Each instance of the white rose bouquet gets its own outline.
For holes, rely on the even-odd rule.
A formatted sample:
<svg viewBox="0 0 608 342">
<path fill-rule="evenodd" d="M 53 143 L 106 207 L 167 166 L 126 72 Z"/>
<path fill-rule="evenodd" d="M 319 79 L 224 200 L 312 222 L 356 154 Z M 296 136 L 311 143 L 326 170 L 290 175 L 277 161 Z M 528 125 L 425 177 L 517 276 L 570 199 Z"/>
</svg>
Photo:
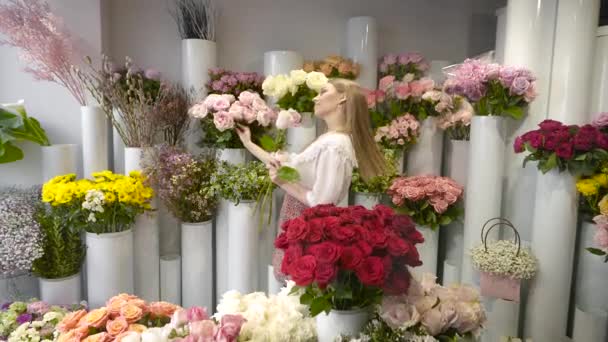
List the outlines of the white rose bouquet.
<svg viewBox="0 0 608 342">
<path fill-rule="evenodd" d="M 276 76 L 268 76 L 263 82 L 262 87 L 264 95 L 269 96 L 277 100 L 277 105 L 282 109 L 288 110 L 292 109 L 300 113 L 309 113 L 313 111 L 314 104 L 312 100 L 320 91 L 323 86 L 328 82 L 328 78 L 323 73 L 313 71 L 308 73 L 303 70 L 292 70 L 289 75 L 280 74 Z"/>
</svg>

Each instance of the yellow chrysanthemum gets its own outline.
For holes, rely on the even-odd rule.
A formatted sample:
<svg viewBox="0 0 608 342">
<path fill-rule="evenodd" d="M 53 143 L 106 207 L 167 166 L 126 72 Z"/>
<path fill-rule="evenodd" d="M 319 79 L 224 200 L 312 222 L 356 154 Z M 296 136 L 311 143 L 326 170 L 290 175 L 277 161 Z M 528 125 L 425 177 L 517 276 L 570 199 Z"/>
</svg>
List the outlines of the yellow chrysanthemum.
<svg viewBox="0 0 608 342">
<path fill-rule="evenodd" d="M 116 195 L 112 192 L 104 192 L 104 194 L 106 202 L 110 203 L 114 203 L 116 200 Z"/>
<path fill-rule="evenodd" d="M 583 180 L 579 180 L 576 184 L 577 190 L 586 197 L 595 195 L 598 193 L 599 187 L 599 183 L 592 179 L 581 179 Z"/>
<path fill-rule="evenodd" d="M 603 173 L 600 173 L 596 174 L 591 178 L 595 181 L 602 187 L 608 187 L 608 175 Z"/>
</svg>

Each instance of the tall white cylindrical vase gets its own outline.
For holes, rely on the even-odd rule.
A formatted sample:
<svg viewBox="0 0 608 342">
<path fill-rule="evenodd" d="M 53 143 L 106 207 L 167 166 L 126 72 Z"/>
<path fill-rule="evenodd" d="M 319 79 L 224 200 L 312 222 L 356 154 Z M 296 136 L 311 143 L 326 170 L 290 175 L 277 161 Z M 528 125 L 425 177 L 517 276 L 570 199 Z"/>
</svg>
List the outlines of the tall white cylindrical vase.
<svg viewBox="0 0 608 342">
<path fill-rule="evenodd" d="M 248 293 L 256 291 L 258 284 L 258 270 L 257 263 L 259 238 L 258 237 L 259 213 L 254 214 L 256 202 L 252 201 L 242 201 L 237 205 L 233 205 L 229 207 L 228 216 L 228 251 L 230 251 L 230 255 L 228 259 L 228 290 L 236 290 L 242 293 Z"/>
<path fill-rule="evenodd" d="M 161 277 L 160 296 L 161 301 L 164 301 L 178 305 L 181 305 L 182 301 L 181 286 L 181 259 L 180 255 L 174 254 L 172 255 L 166 255 L 161 257 L 160 262 L 160 273 Z"/>
<path fill-rule="evenodd" d="M 40 295 L 40 299 L 45 302 L 52 305 L 70 305 L 79 303 L 82 299 L 81 292 L 81 274 L 80 273 L 59 279 L 53 279 L 39 278 Z"/>
<path fill-rule="evenodd" d="M 442 285 L 447 286 L 460 283 L 460 267 L 450 260 L 446 258 L 446 260 L 443 264 L 443 270 Z"/>
<path fill-rule="evenodd" d="M 294 153 L 300 153 L 310 144 L 316 139 L 316 131 L 315 118 L 312 113 L 302 113 L 302 121 L 299 127 L 289 128 L 287 131 L 287 151 Z"/>
<path fill-rule="evenodd" d="M 501 341 L 501 337 L 508 336 L 518 336 L 518 329 L 520 304 L 516 302 L 499 299 L 484 299 L 484 307 L 486 308 L 487 322 L 485 325 L 485 330 L 483 333 L 481 341 L 484 342 L 492 342 Z"/>
<path fill-rule="evenodd" d="M 461 282 L 471 284 L 478 284 L 479 276 L 473 267 L 469 252 L 470 248 L 477 244 L 480 238 L 481 230 L 485 222 L 501 215 L 501 207 L 505 145 L 505 118 L 498 116 L 473 116 L 471 124 L 467 186 L 465 200 L 465 215 Z M 490 238 L 496 238 L 499 230 L 493 230 Z"/>
<path fill-rule="evenodd" d="M 42 157 L 42 183 L 46 182 L 56 176 L 78 172 L 77 161 L 77 144 L 54 144 L 56 145 L 44 146 L 41 147 Z"/>
<path fill-rule="evenodd" d="M 150 211 L 138 216 L 136 219 L 133 230 L 134 268 L 134 278 L 135 294 L 141 298 L 148 301 L 158 301 L 160 297 L 160 229 L 158 215 L 158 211 Z M 127 147 L 125 150 L 125 173 L 128 174 L 132 171 L 141 171 L 143 168 L 142 162 L 143 158 L 143 148 Z M 151 204 L 153 209 L 157 209 L 156 199 L 153 199 Z"/>
<path fill-rule="evenodd" d="M 595 222 L 586 221 L 581 224 L 579 231 L 578 245 L 576 251 L 578 260 L 575 284 L 575 301 L 576 307 L 586 312 L 597 311 L 608 311 L 608 291 L 605 291 L 605 285 L 608 284 L 608 268 L 602 257 L 592 254 L 585 249 L 589 247 L 595 247 L 594 236 L 597 230 Z"/>
<path fill-rule="evenodd" d="M 342 334 L 353 336 L 357 336 L 362 330 L 365 325 L 369 320 L 370 314 L 365 308 L 361 310 L 331 310 L 329 314 L 322 312 L 316 316 L 316 325 L 318 337 L 318 342 L 332 342 Z"/>
<path fill-rule="evenodd" d="M 122 293 L 133 293 L 134 289 L 133 254 L 133 233 L 131 229 L 123 232 L 102 234 L 86 233 L 87 257 L 86 255 L 87 275 L 87 281 L 88 303 L 91 308 L 98 308 L 105 305 L 106 301 L 113 296 Z"/>
<path fill-rule="evenodd" d="M 81 113 L 82 149 L 83 175 L 90 178 L 92 173 L 102 171 L 108 169 L 108 122 L 105 114 L 100 106 L 81 106 Z"/>
<path fill-rule="evenodd" d="M 602 26 L 597 29 L 596 38 L 595 51 L 593 67 L 591 92 L 590 111 L 591 117 L 589 117 L 587 121 L 591 121 L 597 113 L 608 111 L 608 26 Z"/>
<path fill-rule="evenodd" d="M 437 274 L 438 257 L 439 247 L 439 228 L 434 230 L 426 226 L 421 226 L 417 224 L 416 229 L 424 236 L 424 242 L 416 246 L 421 260 L 423 264 L 421 266 L 409 269 L 413 274 L 420 276 L 425 273 Z"/>
<path fill-rule="evenodd" d="M 353 204 L 356 205 L 361 205 L 368 209 L 373 209 L 374 206 L 380 203 L 381 195 L 382 194 L 366 193 L 360 193 L 356 192 L 358 193 L 354 193 Z"/>
<path fill-rule="evenodd" d="M 269 51 L 264 53 L 264 75 L 266 76 L 284 74 L 289 74 L 293 70 L 297 70 L 302 68 L 304 60 L 301 54 L 295 51 Z"/>
<path fill-rule="evenodd" d="M 125 144 L 117 129 L 113 125 L 112 130 L 112 158 L 113 172 L 119 174 L 123 174 L 125 169 L 124 166 L 125 158 L 124 154 L 125 150 Z M 122 117 L 118 109 L 114 108 L 113 111 L 113 120 L 116 121 L 115 125 L 119 125 L 123 123 Z"/>
<path fill-rule="evenodd" d="M 28 272 L 23 273 L 10 276 L 4 276 L 0 277 L 0 302 L 26 301 L 39 296 L 39 280 Z"/>
<path fill-rule="evenodd" d="M 246 161 L 247 153 L 246 149 L 242 148 L 222 148 L 217 150 L 218 154 L 218 159 L 221 161 L 225 161 L 231 164 L 235 165 L 240 164 L 244 164 Z"/>
<path fill-rule="evenodd" d="M 353 17 L 348 20 L 346 31 L 346 46 L 347 56 L 360 65 L 360 73 L 357 82 L 363 87 L 369 89 L 376 89 L 378 83 L 377 76 L 378 50 L 378 32 L 376 19 L 372 17 L 363 16 L 359 17 Z"/>
<path fill-rule="evenodd" d="M 443 69 L 451 64 L 451 62 L 446 60 L 432 60 L 430 63 L 430 67 L 429 76 L 435 83 L 437 85 L 441 85 L 445 81 L 446 77 L 443 71 Z"/>
<path fill-rule="evenodd" d="M 200 306 L 209 308 L 213 308 L 213 279 L 212 220 L 200 223 L 182 223 L 181 229 L 182 243 L 182 305 L 185 307 Z"/>
<path fill-rule="evenodd" d="M 555 27 L 554 51 L 553 55 L 550 88 L 549 118 L 570 124 L 582 124 L 587 123 L 589 104 L 589 96 L 591 84 L 590 79 L 592 74 L 593 58 L 599 16 L 600 0 L 590 0 L 586 1 L 558 1 L 557 8 L 557 21 Z"/>
<path fill-rule="evenodd" d="M 535 341 L 555 341 L 565 336 L 568 319 L 569 300 L 565 300 L 570 295 L 576 232 L 577 214 L 577 191 L 575 185 L 575 177 L 566 171 L 560 173 L 556 168 L 544 174 L 539 174 L 537 182 L 535 208 L 532 231 L 531 247 L 538 261 L 538 270 L 534 280 L 530 285 L 525 320 L 525 337 L 530 337 Z"/>
<path fill-rule="evenodd" d="M 598 311 L 586 312 L 576 307 L 574 316 L 573 335 L 573 341 L 580 342 L 585 342 L 608 341 L 608 313 L 605 311 Z"/>
<path fill-rule="evenodd" d="M 436 118 L 429 117 L 421 122 L 420 135 L 416 143 L 410 149 L 407 153 L 407 159 L 406 168 L 408 176 L 423 175 L 440 175 L 441 173 L 443 146 L 443 131 L 436 124 Z"/>
<path fill-rule="evenodd" d="M 496 17 L 496 26 L 495 47 L 494 52 L 495 50 L 495 59 L 497 63 L 503 64 L 504 62 L 505 39 L 506 23 L 506 6 L 501 8 L 497 9 L 495 13 Z"/>
<path fill-rule="evenodd" d="M 228 219 L 230 208 L 234 205 L 229 201 L 220 197 L 218 202 L 215 220 L 215 263 L 216 277 L 215 281 L 216 295 L 216 302 L 219 303 L 223 294 L 229 290 L 228 283 L 229 266 L 228 263 L 231 256 L 228 249 L 229 233 L 229 226 Z"/>
</svg>

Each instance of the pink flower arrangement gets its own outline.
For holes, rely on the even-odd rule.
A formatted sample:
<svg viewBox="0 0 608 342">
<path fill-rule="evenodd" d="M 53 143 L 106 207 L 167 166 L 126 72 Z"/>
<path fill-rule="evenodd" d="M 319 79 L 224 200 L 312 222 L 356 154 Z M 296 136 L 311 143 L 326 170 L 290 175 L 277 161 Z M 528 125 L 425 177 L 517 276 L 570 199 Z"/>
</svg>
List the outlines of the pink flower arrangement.
<svg viewBox="0 0 608 342">
<path fill-rule="evenodd" d="M 388 189 L 387 193 L 391 198 L 394 205 L 398 207 L 401 211 L 411 216 L 418 225 L 427 226 L 433 229 L 450 223 L 462 214 L 462 210 L 459 205 L 463 197 L 464 188 L 460 185 L 450 178 L 437 176 L 425 175 L 405 177 L 396 178 Z"/>
<path fill-rule="evenodd" d="M 276 119 L 276 114 L 257 93 L 246 91 L 242 91 L 238 97 L 238 101 L 232 94 L 212 94 L 206 97 L 203 101 L 196 104 L 189 110 L 189 114 L 194 118 L 199 119 L 206 119 L 210 114 L 213 115 L 213 122 L 216 128 L 221 132 L 235 128 L 236 124 L 251 125 L 256 124 L 263 127 L 269 127 Z"/>
<path fill-rule="evenodd" d="M 442 92 L 441 97 L 435 108 L 441 114 L 437 119 L 438 127 L 445 131 L 450 139 L 457 140 L 469 140 L 470 132 L 470 124 L 472 117 L 474 114 L 474 108 L 465 98 L 457 95 L 454 97 Z M 445 101 L 445 105 L 440 103 L 444 100 L 444 96 L 450 97 L 450 101 Z M 422 96 L 430 96 L 429 93 L 433 93 L 436 91 L 432 91 Z"/>
<path fill-rule="evenodd" d="M 189 309 L 180 309 L 174 312 L 170 325 L 178 331 L 183 328 L 187 328 L 188 336 L 174 340 L 180 342 L 197 342 L 201 341 L 216 342 L 236 342 L 240 333 L 242 325 L 245 323 L 245 319 L 240 315 L 234 315 L 228 314 L 223 316 L 219 324 L 210 318 L 204 308 L 198 307 L 193 307 Z"/>
<path fill-rule="evenodd" d="M 410 282 L 410 286 L 406 295 L 402 296 L 385 297 L 379 309 L 379 318 L 393 330 L 403 330 L 437 338 L 448 336 L 451 340 L 457 336 L 462 337 L 478 337 L 481 332 L 486 321 L 486 315 L 478 293 L 474 288 L 464 285 L 453 285 L 449 287 L 443 287 L 435 282 L 436 276 L 427 273 L 422 276 L 420 280 L 414 279 Z"/>
<path fill-rule="evenodd" d="M 587 248 L 588 251 L 596 255 L 604 256 L 604 262 L 608 262 L 608 216 L 604 215 L 598 215 L 593 218 L 593 220 L 596 224 L 597 229 L 594 235 L 593 239 L 595 244 L 598 248 Z"/>
<path fill-rule="evenodd" d="M 262 93 L 262 83 L 265 77 L 254 72 L 235 72 L 226 70 L 219 68 L 214 68 L 209 70 L 210 79 L 206 85 L 207 89 L 210 94 L 231 94 L 238 97 L 243 91 L 248 91 L 256 93 Z"/>
<path fill-rule="evenodd" d="M 591 124 L 595 127 L 604 131 L 608 130 L 608 112 L 603 112 L 598 114 L 597 114 Z"/>
<path fill-rule="evenodd" d="M 533 101 L 537 95 L 535 85 L 536 77 L 527 69 L 501 65 L 472 59 L 468 59 L 448 74 L 448 78 L 444 84 L 444 90 L 451 94 L 457 94 L 465 97 L 474 104 L 477 115 L 507 115 L 520 120 L 524 115 L 523 108 Z"/>
<path fill-rule="evenodd" d="M 413 115 L 406 113 L 406 114 L 395 119 L 387 126 L 380 127 L 376 130 L 375 141 L 385 148 L 392 149 L 406 149 L 410 146 L 416 143 L 416 140 L 420 133 L 420 124 Z"/>
<path fill-rule="evenodd" d="M 554 120 L 545 120 L 539 124 L 539 129 L 528 132 L 516 138 L 514 145 L 514 153 L 530 152 L 524 161 L 524 166 L 527 161 L 538 161 L 538 168 L 544 173 L 556 167 L 561 171 L 569 170 L 576 172 L 581 172 L 585 175 L 592 174 L 604 161 L 608 160 L 608 137 L 596 127 L 589 125 L 580 126 L 574 125 L 569 126 Z"/>
<path fill-rule="evenodd" d="M 410 53 L 405 53 L 397 55 L 395 54 L 388 54 L 380 59 L 379 66 L 380 76 L 383 77 L 388 75 L 392 75 L 399 79 L 403 78 L 407 74 L 413 74 L 418 78 L 422 76 L 429 68 L 429 64 L 422 54 L 415 52 Z"/>
<path fill-rule="evenodd" d="M 9 0 L 0 5 L 0 33 L 5 37 L 0 40 L 0 45 L 6 45 L 20 49 L 20 57 L 29 65 L 24 70 L 32 74 L 35 79 L 53 82 L 66 88 L 82 106 L 86 105 L 85 86 L 78 79 L 72 65 L 82 58 L 77 48 L 76 39 L 66 30 L 62 20 L 51 12 L 49 5 L 45 1 L 35 0 Z"/>
</svg>

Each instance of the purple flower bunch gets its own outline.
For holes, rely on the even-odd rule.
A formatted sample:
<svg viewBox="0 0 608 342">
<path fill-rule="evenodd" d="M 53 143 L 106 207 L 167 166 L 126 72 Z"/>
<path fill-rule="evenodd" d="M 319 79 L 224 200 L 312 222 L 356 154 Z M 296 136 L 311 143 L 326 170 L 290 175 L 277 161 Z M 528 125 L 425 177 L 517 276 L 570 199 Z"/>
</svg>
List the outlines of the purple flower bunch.
<svg viewBox="0 0 608 342">
<path fill-rule="evenodd" d="M 509 115 L 517 119 L 523 118 L 523 108 L 537 97 L 535 82 L 536 78 L 528 69 L 501 65 L 493 63 L 488 63 L 472 59 L 468 59 L 448 74 L 448 78 L 444 84 L 444 91 L 451 94 L 455 94 L 463 96 L 473 103 L 477 115 Z"/>
<path fill-rule="evenodd" d="M 389 75 L 395 76 L 397 79 L 401 79 L 407 74 L 414 74 L 418 78 L 422 77 L 429 68 L 430 66 L 428 62 L 423 55 L 417 52 L 410 52 L 412 53 L 392 54 L 388 54 L 381 58 L 379 62 L 379 66 L 380 78 Z"/>
<path fill-rule="evenodd" d="M 237 97 L 239 96 L 241 92 L 249 90 L 250 91 L 262 94 L 262 84 L 264 80 L 264 76 L 254 72 L 237 72 L 226 70 L 219 68 L 211 68 L 209 72 L 210 79 L 206 85 L 207 89 L 210 94 L 231 94 Z"/>
<path fill-rule="evenodd" d="M 582 126 L 573 125 L 569 126 L 554 120 L 545 120 L 539 124 L 539 129 L 528 132 L 516 138 L 514 145 L 514 152 L 521 153 L 525 151 L 531 152 L 524 161 L 524 165 L 527 161 L 539 161 L 538 167 L 544 173 L 556 167 L 563 171 L 567 169 L 571 171 L 580 172 L 584 174 L 591 174 L 600 164 L 608 159 L 608 136 L 595 127 L 589 124 Z"/>
</svg>

